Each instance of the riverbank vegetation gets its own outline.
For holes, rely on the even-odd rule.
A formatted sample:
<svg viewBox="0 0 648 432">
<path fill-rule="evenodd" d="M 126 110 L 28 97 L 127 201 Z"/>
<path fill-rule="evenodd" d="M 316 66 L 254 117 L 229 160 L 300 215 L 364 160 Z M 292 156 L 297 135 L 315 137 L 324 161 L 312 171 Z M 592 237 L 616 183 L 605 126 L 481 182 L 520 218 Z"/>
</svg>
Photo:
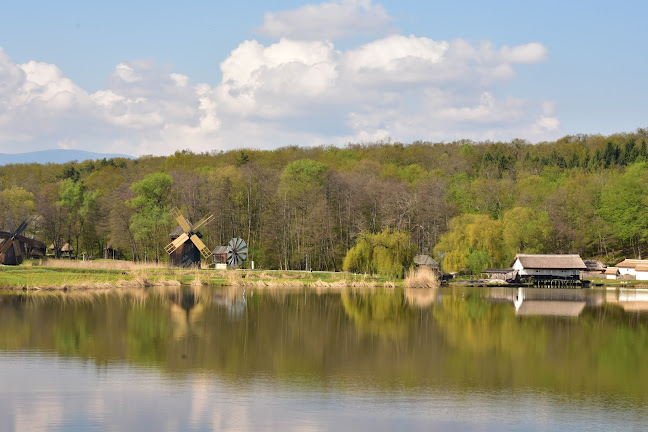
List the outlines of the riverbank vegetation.
<svg viewBox="0 0 648 432">
<path fill-rule="evenodd" d="M 307 287 L 316 288 L 385 287 L 390 288 L 401 286 L 403 282 L 385 277 L 338 272 L 282 271 L 258 270 L 222 270 L 170 268 L 163 264 L 147 263 L 135 263 L 128 261 L 112 260 L 84 261 L 52 259 L 41 262 L 35 261 L 28 262 L 21 266 L 0 266 L 0 289 L 15 290 L 77 290 L 100 289 L 115 287 L 140 287 L 194 285 L 266 288 L 295 288 Z"/>
<path fill-rule="evenodd" d="M 6 229 L 8 220 L 19 221 L 29 215 L 38 216 L 27 232 L 58 249 L 68 242 L 78 255 L 120 257 L 132 261 L 156 260 L 164 264 L 168 258 L 162 250 L 176 224 L 169 211 L 175 205 L 193 222 L 212 212 L 216 220 L 202 229 L 203 241 L 212 249 L 238 235 L 250 245 L 248 261 L 263 269 L 334 271 L 344 268 L 344 258 L 363 236 L 379 235 L 385 228 L 404 234 L 417 253 L 427 253 L 440 260 L 445 271 L 478 271 L 486 267 L 508 266 L 516 253 L 577 253 L 613 264 L 623 257 L 640 257 L 645 254 L 648 237 L 648 130 L 640 129 L 630 134 L 568 136 L 553 142 L 533 144 L 518 139 L 510 142 L 393 143 L 351 144 L 345 147 L 287 147 L 270 151 L 248 149 L 196 154 L 185 150 L 166 157 L 143 156 L 137 159 L 115 159 L 64 164 L 17 164 L 0 166 L 0 224 Z"/>
</svg>

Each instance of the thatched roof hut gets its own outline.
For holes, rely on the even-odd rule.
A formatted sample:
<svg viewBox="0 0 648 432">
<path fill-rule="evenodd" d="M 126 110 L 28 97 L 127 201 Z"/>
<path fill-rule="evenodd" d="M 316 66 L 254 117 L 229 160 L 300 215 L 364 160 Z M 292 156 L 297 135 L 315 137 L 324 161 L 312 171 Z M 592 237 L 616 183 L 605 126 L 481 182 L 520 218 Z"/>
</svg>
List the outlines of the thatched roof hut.
<svg viewBox="0 0 648 432">
<path fill-rule="evenodd" d="M 428 267 L 432 269 L 438 269 L 440 264 L 428 255 L 422 254 L 414 257 L 414 263 L 416 267 L 424 266 Z"/>
</svg>

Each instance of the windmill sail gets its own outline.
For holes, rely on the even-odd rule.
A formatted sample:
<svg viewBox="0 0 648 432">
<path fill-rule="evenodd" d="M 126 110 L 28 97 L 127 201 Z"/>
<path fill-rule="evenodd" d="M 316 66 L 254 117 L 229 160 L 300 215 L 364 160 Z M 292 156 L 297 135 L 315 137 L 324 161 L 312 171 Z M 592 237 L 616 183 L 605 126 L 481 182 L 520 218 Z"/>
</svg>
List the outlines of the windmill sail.
<svg viewBox="0 0 648 432">
<path fill-rule="evenodd" d="M 233 268 L 238 268 L 247 257 L 248 250 L 246 242 L 240 238 L 234 238 L 230 240 L 227 249 L 227 263 Z"/>
</svg>

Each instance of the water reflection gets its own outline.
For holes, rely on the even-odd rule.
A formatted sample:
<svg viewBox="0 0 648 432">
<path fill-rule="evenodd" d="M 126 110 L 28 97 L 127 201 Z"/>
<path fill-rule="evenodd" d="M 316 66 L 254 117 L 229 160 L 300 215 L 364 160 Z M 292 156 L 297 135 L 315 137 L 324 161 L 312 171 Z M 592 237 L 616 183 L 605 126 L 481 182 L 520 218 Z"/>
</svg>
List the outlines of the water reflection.
<svg viewBox="0 0 648 432">
<path fill-rule="evenodd" d="M 538 409 L 546 406 L 549 423 L 558 418 L 585 426 L 585 416 L 616 418 L 627 427 L 648 419 L 645 410 L 648 400 L 648 373 L 642 365 L 648 353 L 648 315 L 636 312 L 648 299 L 635 292 L 597 292 L 584 290 L 444 289 L 439 291 L 391 289 L 324 291 L 227 288 L 217 289 L 200 286 L 181 286 L 77 292 L 4 293 L 0 295 L 0 381 L 5 389 L 20 389 L 15 393 L 0 390 L 0 406 L 12 407 L 8 417 L 0 421 L 0 430 L 66 429 L 71 416 L 83 417 L 86 430 L 105 423 L 113 415 L 131 430 L 139 409 L 153 416 L 156 397 L 168 415 L 160 419 L 183 419 L 171 429 L 222 429 L 232 425 L 253 431 L 267 422 L 279 428 L 311 429 L 336 427 L 327 418 L 331 411 L 378 427 L 423 426 L 433 418 L 436 425 L 466 430 L 466 423 L 484 430 L 519 424 L 512 406 L 527 413 L 530 422 L 540 421 Z M 547 313 L 561 307 L 576 308 L 574 313 Z M 526 305 L 543 306 L 532 313 L 520 313 Z M 156 430 L 170 427 L 152 422 Z M 459 408 L 482 420 L 477 422 Z"/>
</svg>

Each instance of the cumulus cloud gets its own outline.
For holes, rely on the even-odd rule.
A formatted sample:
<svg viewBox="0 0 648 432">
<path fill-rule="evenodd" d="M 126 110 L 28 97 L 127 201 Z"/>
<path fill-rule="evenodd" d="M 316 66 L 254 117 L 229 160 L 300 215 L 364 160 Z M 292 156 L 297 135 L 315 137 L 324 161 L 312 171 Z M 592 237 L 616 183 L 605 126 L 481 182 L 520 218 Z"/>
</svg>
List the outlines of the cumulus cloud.
<svg viewBox="0 0 648 432">
<path fill-rule="evenodd" d="M 0 153 L 28 149 L 35 150 L 57 146 L 134 154 L 168 154 L 180 148 L 204 151 L 243 147 L 270 148 L 288 145 L 341 144 L 390 138 L 406 142 L 415 140 L 492 139 L 524 138 L 533 141 L 557 138 L 560 134 L 560 125 L 552 102 L 498 96 L 499 86 L 516 78 L 515 65 L 542 62 L 548 57 L 546 47 L 536 42 L 515 46 L 495 46 L 489 41 L 474 43 L 461 39 L 445 41 L 412 35 L 391 34 L 342 50 L 336 47 L 333 36 L 344 34 L 343 25 L 328 35 L 305 34 L 291 22 L 308 16 L 314 10 L 332 16 L 342 10 L 352 9 L 349 20 L 384 22 L 383 10 L 369 1 L 348 1 L 319 4 L 273 15 L 265 21 L 280 22 L 292 31 L 272 33 L 283 36 L 273 43 L 263 44 L 255 40 L 244 41 L 221 62 L 222 80 L 215 86 L 192 82 L 191 78 L 149 61 L 126 61 L 116 65 L 105 88 L 90 94 L 72 82 L 54 65 L 32 61 L 17 65 L 0 49 Z"/>
<path fill-rule="evenodd" d="M 278 12 L 269 12 L 265 14 L 263 26 L 258 30 L 264 35 L 275 38 L 286 38 L 304 40 L 333 40 L 360 34 L 369 35 L 378 35 L 392 30 L 392 20 L 383 7 L 379 5 L 372 4 L 371 0 L 343 0 L 316 4 L 309 4 L 294 10 Z"/>
</svg>

